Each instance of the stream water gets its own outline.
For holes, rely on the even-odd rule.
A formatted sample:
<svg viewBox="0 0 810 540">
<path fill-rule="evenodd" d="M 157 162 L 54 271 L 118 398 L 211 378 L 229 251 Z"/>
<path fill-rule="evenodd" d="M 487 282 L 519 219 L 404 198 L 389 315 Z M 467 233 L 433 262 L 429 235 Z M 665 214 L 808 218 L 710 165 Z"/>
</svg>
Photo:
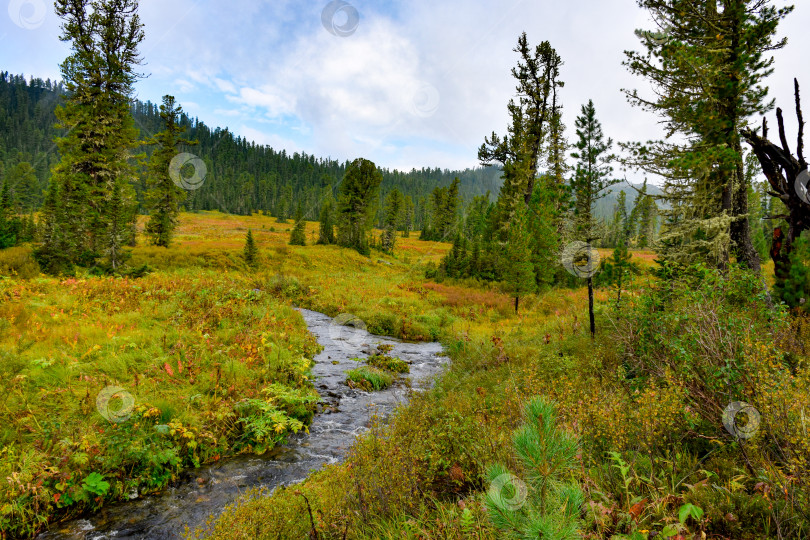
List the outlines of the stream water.
<svg viewBox="0 0 810 540">
<path fill-rule="evenodd" d="M 300 482 L 312 471 L 342 460 L 357 435 L 368 429 L 372 415 L 385 416 L 407 399 L 409 390 L 402 381 L 384 391 L 369 393 L 349 388 L 345 382 L 345 371 L 359 366 L 352 358 L 366 356 L 378 344 L 390 344 L 393 348 L 390 354 L 410 363 L 411 387 L 417 391 L 426 389 L 447 360 L 439 343 L 408 343 L 367 333 L 362 324 L 347 317 L 333 319 L 323 314 L 301 309 L 301 313 L 310 331 L 325 349 L 316 357 L 312 371 L 316 387 L 323 401 L 307 434 L 300 433 L 290 438 L 287 444 L 261 456 L 239 456 L 189 471 L 181 480 L 161 493 L 106 507 L 91 516 L 52 526 L 51 530 L 36 537 L 50 540 L 153 539 L 158 540 L 181 538 L 186 526 L 193 530 L 204 525 L 210 516 L 215 516 L 248 489 L 259 487 L 273 488 Z"/>
</svg>

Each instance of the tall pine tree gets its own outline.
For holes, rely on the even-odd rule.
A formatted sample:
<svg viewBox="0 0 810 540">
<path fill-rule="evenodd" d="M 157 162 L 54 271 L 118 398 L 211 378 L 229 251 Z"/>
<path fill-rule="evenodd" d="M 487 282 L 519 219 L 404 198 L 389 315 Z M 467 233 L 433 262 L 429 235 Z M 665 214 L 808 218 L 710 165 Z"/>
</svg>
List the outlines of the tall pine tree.
<svg viewBox="0 0 810 540">
<path fill-rule="evenodd" d="M 595 202 L 606 195 L 605 190 L 620 181 L 611 177 L 613 170 L 610 164 L 615 158 L 610 152 L 612 139 L 605 140 L 601 124 L 596 118 L 595 108 L 592 99 L 587 104 L 582 106 L 581 113 L 577 118 L 575 123 L 578 139 L 575 145 L 576 151 L 571 155 L 578 160 L 575 173 L 571 183 L 576 202 L 575 205 L 576 233 L 580 240 L 589 244 L 598 237 L 597 226 L 593 213 Z M 595 336 L 593 277 L 588 275 L 589 316 L 591 336 Z"/>
<path fill-rule="evenodd" d="M 50 189 L 60 197 L 55 202 L 56 214 L 45 217 L 60 229 L 57 239 L 52 235 L 46 237 L 41 253 L 53 255 L 60 248 L 71 263 L 91 264 L 102 252 L 107 252 L 111 266 L 117 267 L 119 250 L 117 244 L 121 216 L 134 221 L 134 212 L 120 209 L 133 206 L 134 192 L 131 183 L 136 175 L 129 161 L 138 135 L 129 109 L 134 85 L 138 75 L 134 70 L 140 63 L 138 47 L 144 37 L 136 0 L 56 0 L 56 13 L 63 19 L 61 40 L 71 43 L 71 55 L 60 65 L 67 92 L 65 104 L 57 109 L 57 118 L 67 134 L 57 139 L 62 161 L 54 167 Z"/>
<path fill-rule="evenodd" d="M 666 222 L 661 244 L 663 259 L 678 263 L 708 262 L 724 269 L 732 252 L 738 261 L 757 271 L 761 268 L 759 256 L 753 246 L 748 219 L 748 181 L 744 172 L 740 135 L 752 115 L 762 114 L 772 107 L 772 102 L 766 100 L 767 90 L 761 83 L 772 71 L 772 51 L 781 48 L 786 42 L 774 40 L 778 24 L 793 8 L 776 8 L 768 0 L 638 0 L 639 7 L 646 9 L 657 27 L 637 32 L 645 51 L 627 53 L 626 65 L 631 72 L 651 82 L 655 95 L 651 98 L 642 97 L 636 90 L 626 91 L 629 102 L 663 118 L 666 140 L 630 145 L 632 165 L 665 178 L 664 190 L 671 208 L 665 212 Z"/>
</svg>

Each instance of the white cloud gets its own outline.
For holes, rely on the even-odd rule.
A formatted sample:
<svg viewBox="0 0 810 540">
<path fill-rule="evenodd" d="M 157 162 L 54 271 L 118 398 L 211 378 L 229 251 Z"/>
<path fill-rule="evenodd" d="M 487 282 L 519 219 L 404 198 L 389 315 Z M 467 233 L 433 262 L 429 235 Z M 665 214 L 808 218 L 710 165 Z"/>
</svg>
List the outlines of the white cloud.
<svg viewBox="0 0 810 540">
<path fill-rule="evenodd" d="M 243 125 L 235 129 L 234 132 L 260 145 L 266 145 L 278 150 L 285 149 L 289 153 L 302 151 L 294 141 L 274 134 L 268 134 L 250 127 Z"/>
<path fill-rule="evenodd" d="M 563 57 L 565 121 L 573 138 L 573 122 L 581 104 L 593 98 L 606 134 L 617 140 L 645 140 L 662 134 L 656 118 L 627 104 L 620 88 L 635 88 L 649 94 L 647 82 L 631 77 L 621 64 L 624 50 L 639 47 L 632 30 L 649 24 L 634 0 L 543 2 L 532 0 L 505 0 L 499 3 L 459 0 L 397 0 L 384 6 L 367 0 L 349 0 L 361 14 L 356 33 L 341 39 L 322 28 L 320 17 L 327 0 L 312 3 L 287 0 L 172 0 L 141 0 L 141 11 L 148 37 L 141 48 L 150 77 L 137 85 L 139 97 L 157 102 L 163 94 L 173 94 L 189 110 L 189 101 L 201 104 L 194 110 L 208 126 L 240 124 L 258 137 L 276 137 L 274 144 L 296 141 L 309 153 L 345 160 L 364 155 L 387 167 L 452 167 L 476 165 L 477 148 L 491 131 L 503 133 L 508 122 L 506 103 L 515 92 L 510 70 L 518 57 L 513 51 L 518 35 L 525 30 L 532 45 L 548 39 Z M 0 51 L 3 69 L 53 77 L 68 48 L 58 41 L 58 19 L 51 15 L 37 31 L 25 31 L 9 23 L 0 28 L 4 46 Z M 781 28 L 792 40 L 787 49 L 776 53 L 776 72 L 769 82 L 780 106 L 792 111 L 792 77 L 806 74 L 804 37 L 810 21 L 810 3 L 802 1 Z M 775 5 L 785 5 L 787 0 L 774 0 Z M 786 114 L 790 130 L 793 115 Z"/>
<path fill-rule="evenodd" d="M 238 95 L 234 96 L 226 96 L 227 100 L 234 103 L 241 104 L 251 107 L 262 108 L 266 110 L 268 115 L 272 118 L 278 117 L 294 113 L 294 99 L 283 96 L 277 91 L 271 88 L 265 87 L 264 89 L 242 88 L 237 91 Z"/>
</svg>

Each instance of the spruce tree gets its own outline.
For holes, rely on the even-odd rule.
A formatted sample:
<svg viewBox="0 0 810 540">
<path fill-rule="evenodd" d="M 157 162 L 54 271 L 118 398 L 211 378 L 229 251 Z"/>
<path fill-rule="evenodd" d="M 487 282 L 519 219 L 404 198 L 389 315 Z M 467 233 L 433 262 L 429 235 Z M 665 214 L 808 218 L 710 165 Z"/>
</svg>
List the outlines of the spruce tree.
<svg viewBox="0 0 810 540">
<path fill-rule="evenodd" d="M 258 265 L 258 249 L 256 245 L 252 234 L 252 230 L 249 229 L 246 236 L 245 245 L 243 251 L 243 258 L 246 264 L 250 268 L 256 268 Z"/>
<path fill-rule="evenodd" d="M 303 218 L 302 204 L 299 202 L 296 213 L 294 226 L 291 233 L 289 244 L 302 246 L 306 245 L 306 230 L 305 232 L 306 223 Z"/>
<path fill-rule="evenodd" d="M 147 179 L 148 192 L 145 199 L 150 208 L 150 216 L 146 226 L 146 232 L 154 246 L 169 247 L 176 226 L 181 203 L 185 198 L 185 191 L 171 178 L 169 169 L 172 159 L 177 156 L 181 144 L 196 144 L 179 136 L 186 130 L 179 124 L 183 114 L 182 107 L 177 105 L 173 96 L 165 95 L 160 110 L 160 117 L 163 123 L 163 131 L 151 138 L 148 143 L 157 145 L 150 158 Z"/>
</svg>

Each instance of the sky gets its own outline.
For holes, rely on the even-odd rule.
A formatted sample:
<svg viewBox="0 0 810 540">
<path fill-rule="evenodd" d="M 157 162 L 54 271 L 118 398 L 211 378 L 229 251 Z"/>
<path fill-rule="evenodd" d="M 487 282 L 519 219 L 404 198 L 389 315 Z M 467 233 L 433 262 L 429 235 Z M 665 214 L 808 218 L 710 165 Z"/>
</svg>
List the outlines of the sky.
<svg viewBox="0 0 810 540">
<path fill-rule="evenodd" d="M 364 157 L 392 170 L 431 167 L 458 169 L 478 166 L 477 150 L 487 134 L 504 134 L 509 121 L 506 106 L 516 87 L 510 73 L 518 58 L 513 50 L 521 32 L 525 31 L 532 46 L 547 39 L 562 57 L 564 119 L 572 139 L 574 119 L 583 103 L 592 98 L 606 135 L 617 141 L 644 141 L 662 136 L 657 118 L 628 104 L 621 90 L 634 87 L 649 95 L 648 83 L 629 74 L 622 65 L 625 49 L 641 50 L 633 30 L 652 26 L 634 0 L 497 0 L 408 0 L 384 2 L 365 0 L 142 0 L 139 7 L 147 36 L 140 48 L 144 62 L 139 70 L 147 76 L 136 83 L 136 98 L 159 103 L 164 94 L 174 95 L 187 113 L 211 127 L 224 127 L 256 143 L 343 161 Z M 69 53 L 68 44 L 58 41 L 60 21 L 47 0 L 7 0 L 7 13 L 0 12 L 0 70 L 59 80 L 59 64 Z M 789 37 L 788 47 L 776 53 L 775 72 L 768 81 L 773 99 L 787 110 L 788 131 L 795 133 L 792 84 L 794 76 L 810 88 L 806 51 L 810 50 L 810 0 L 793 0 L 797 8 L 780 27 L 780 35 Z M 772 0 L 778 8 L 791 3 L 784 0 Z"/>
</svg>

